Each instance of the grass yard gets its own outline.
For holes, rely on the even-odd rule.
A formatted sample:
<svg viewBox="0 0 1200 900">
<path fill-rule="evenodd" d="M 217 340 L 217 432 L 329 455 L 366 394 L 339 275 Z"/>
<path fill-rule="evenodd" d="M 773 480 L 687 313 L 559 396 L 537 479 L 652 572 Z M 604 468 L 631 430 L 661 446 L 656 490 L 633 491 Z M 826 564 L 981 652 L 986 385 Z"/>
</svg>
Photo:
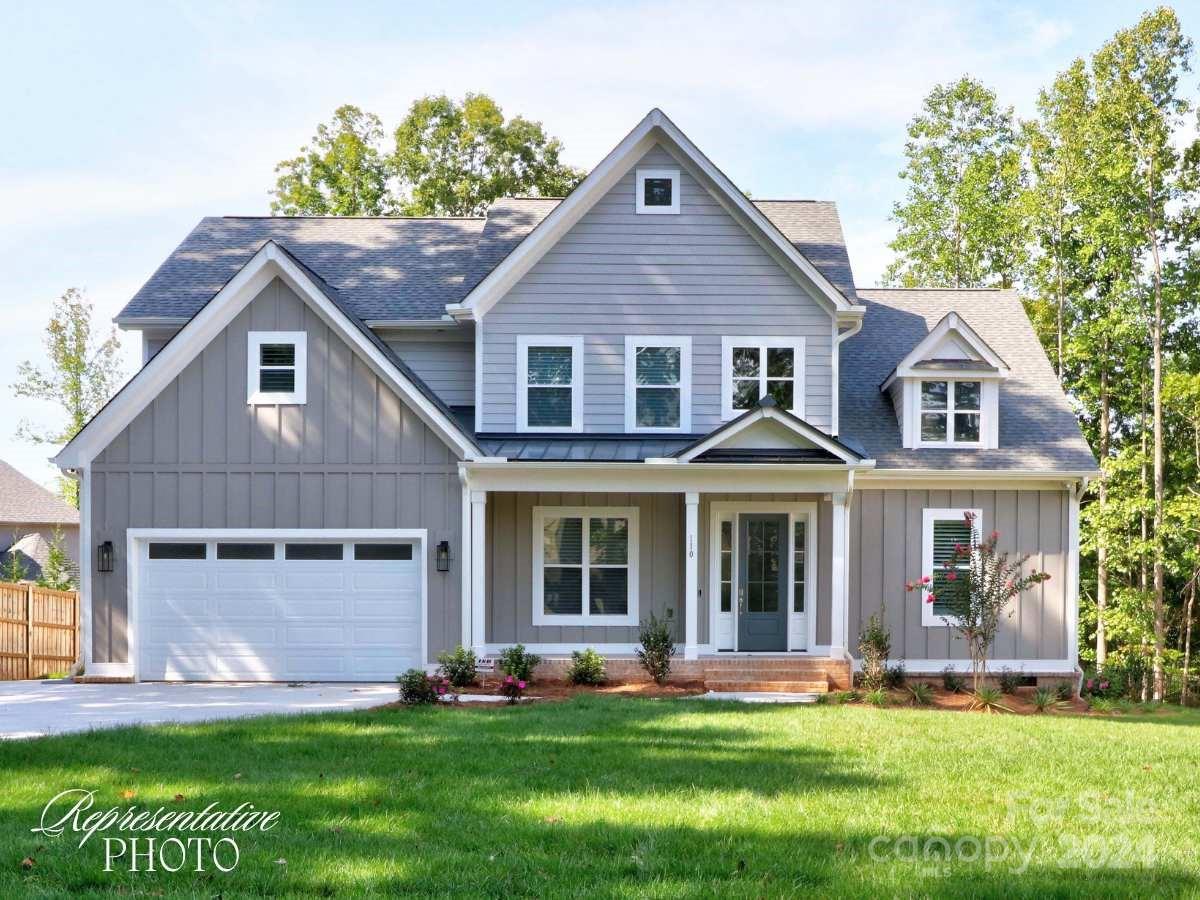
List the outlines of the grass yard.
<svg viewBox="0 0 1200 900">
<path fill-rule="evenodd" d="M 0 744 L 0 897 L 113 893 L 213 896 L 395 893 L 486 896 L 923 895 L 1125 896 L 1200 894 L 1200 714 L 1182 711 L 1101 719 L 1063 715 L 1022 717 L 859 707 L 751 707 L 701 702 L 585 696 L 570 701 L 509 708 L 405 709 L 141 729 Z M 97 808 L 135 804 L 199 810 L 214 800 L 229 809 L 244 801 L 282 813 L 277 827 L 265 834 L 239 835 L 240 865 L 229 874 L 104 873 L 99 837 L 78 849 L 78 835 L 51 839 L 30 833 L 50 796 L 70 787 L 97 789 Z"/>
</svg>

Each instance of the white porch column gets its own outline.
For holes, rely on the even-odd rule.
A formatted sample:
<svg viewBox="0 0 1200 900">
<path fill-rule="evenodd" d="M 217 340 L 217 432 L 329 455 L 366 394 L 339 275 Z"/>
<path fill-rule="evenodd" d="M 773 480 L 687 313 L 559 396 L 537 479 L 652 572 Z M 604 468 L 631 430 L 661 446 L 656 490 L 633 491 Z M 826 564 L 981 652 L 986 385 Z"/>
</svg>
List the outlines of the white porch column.
<svg viewBox="0 0 1200 900">
<path fill-rule="evenodd" d="M 832 493 L 831 603 L 831 657 L 840 658 L 845 656 L 847 640 L 848 591 L 849 587 L 848 568 L 848 519 L 847 512 L 850 495 L 844 492 Z"/>
<path fill-rule="evenodd" d="M 472 568 L 472 520 L 471 491 L 460 468 L 460 476 L 462 480 L 460 536 L 457 551 L 460 562 L 460 612 L 461 628 L 460 645 L 466 648 L 472 647 L 473 591 Z"/>
<path fill-rule="evenodd" d="M 685 579 L 684 590 L 685 608 L 684 612 L 685 636 L 684 659 L 693 660 L 698 658 L 698 550 L 699 544 L 698 529 L 699 493 L 688 491 L 685 495 Z"/>
<path fill-rule="evenodd" d="M 487 491 L 472 490 L 470 494 L 471 516 L 471 612 L 472 621 L 471 634 L 472 648 L 476 656 L 483 656 L 485 652 L 485 611 L 486 557 L 486 509 Z"/>
</svg>

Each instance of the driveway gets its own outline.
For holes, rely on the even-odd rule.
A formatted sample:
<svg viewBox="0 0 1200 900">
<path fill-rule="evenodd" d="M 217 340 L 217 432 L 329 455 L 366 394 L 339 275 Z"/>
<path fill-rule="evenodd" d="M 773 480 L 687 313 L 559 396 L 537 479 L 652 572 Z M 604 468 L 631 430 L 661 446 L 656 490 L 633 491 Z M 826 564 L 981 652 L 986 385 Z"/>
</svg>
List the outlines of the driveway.
<svg viewBox="0 0 1200 900">
<path fill-rule="evenodd" d="M 0 739 L 27 738 L 127 725 L 197 722 L 269 714 L 292 714 L 368 708 L 398 699 L 396 684 L 307 684 L 293 688 L 282 684 L 141 683 L 131 684 L 76 684 L 68 682 L 21 681 L 0 683 Z"/>
</svg>

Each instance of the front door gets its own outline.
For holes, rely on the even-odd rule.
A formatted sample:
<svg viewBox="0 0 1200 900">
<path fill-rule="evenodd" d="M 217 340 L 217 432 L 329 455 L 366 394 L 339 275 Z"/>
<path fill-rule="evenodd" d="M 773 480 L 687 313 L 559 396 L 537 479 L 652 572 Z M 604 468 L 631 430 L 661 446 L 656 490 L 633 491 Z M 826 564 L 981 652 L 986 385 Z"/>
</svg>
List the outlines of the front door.
<svg viewBox="0 0 1200 900">
<path fill-rule="evenodd" d="M 788 549 L 787 514 L 742 514 L 739 518 L 738 570 L 738 649 L 744 651 L 787 651 L 787 568 L 785 559 Z"/>
</svg>

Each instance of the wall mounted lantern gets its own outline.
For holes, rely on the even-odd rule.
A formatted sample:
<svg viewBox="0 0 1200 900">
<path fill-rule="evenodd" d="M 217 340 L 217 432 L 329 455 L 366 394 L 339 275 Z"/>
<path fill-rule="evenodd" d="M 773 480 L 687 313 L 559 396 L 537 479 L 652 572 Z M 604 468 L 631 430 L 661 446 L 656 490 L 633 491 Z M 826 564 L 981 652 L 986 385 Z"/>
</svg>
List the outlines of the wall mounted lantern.
<svg viewBox="0 0 1200 900">
<path fill-rule="evenodd" d="M 450 569 L 450 545 L 448 540 L 442 540 L 437 544 L 436 551 L 436 569 L 440 572 L 448 572 Z"/>
<path fill-rule="evenodd" d="M 96 568 L 99 573 L 111 573 L 113 570 L 114 558 L 114 544 L 110 541 L 106 541 L 97 546 L 96 563 Z"/>
</svg>

